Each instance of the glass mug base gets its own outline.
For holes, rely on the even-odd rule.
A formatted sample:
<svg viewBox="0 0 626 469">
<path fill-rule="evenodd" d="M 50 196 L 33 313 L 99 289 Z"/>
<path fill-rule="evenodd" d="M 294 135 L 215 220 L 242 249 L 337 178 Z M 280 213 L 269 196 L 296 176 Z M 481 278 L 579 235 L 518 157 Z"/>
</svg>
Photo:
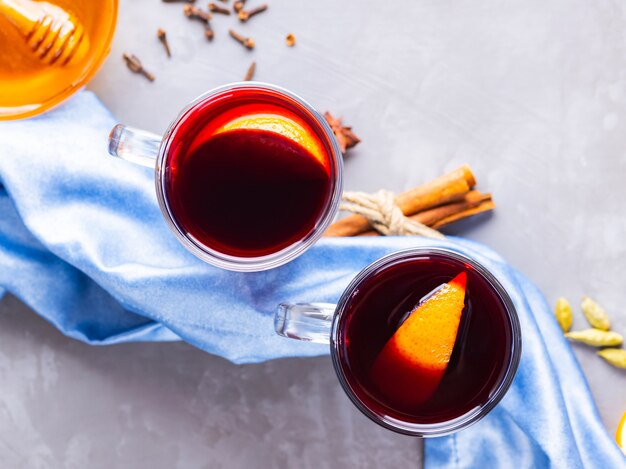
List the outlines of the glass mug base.
<svg viewBox="0 0 626 469">
<path fill-rule="evenodd" d="M 156 169 L 155 179 L 157 196 L 162 213 L 169 226 L 182 244 L 200 259 L 219 267 L 236 271 L 259 271 L 277 267 L 299 256 L 320 238 L 336 214 L 342 191 L 342 155 L 333 133 L 323 117 L 301 98 L 279 87 L 253 82 L 245 82 L 223 86 L 201 96 L 184 109 L 170 126 L 163 138 L 147 132 L 119 125 L 113 129 L 109 138 L 109 153 L 122 159 Z"/>
<path fill-rule="evenodd" d="M 519 363 L 521 352 L 521 334 L 519 321 L 512 301 L 502 286 L 490 272 L 473 259 L 444 248 L 417 248 L 398 252 L 382 258 L 360 272 L 343 293 L 337 305 L 323 304 L 280 304 L 275 317 L 276 333 L 290 338 L 330 344 L 331 357 L 339 380 L 348 397 L 370 419 L 386 428 L 404 434 L 422 437 L 441 436 L 461 430 L 482 418 L 501 400 L 511 384 Z M 399 366 L 387 359 L 383 365 L 390 369 L 378 373 L 380 358 L 401 326 L 409 321 L 410 313 L 421 314 L 415 305 L 422 305 L 460 273 L 466 273 L 466 283 L 462 314 L 449 360 L 439 381 L 432 388 L 432 374 L 417 373 L 409 366 Z M 425 331 L 433 349 L 441 350 L 436 338 L 441 334 L 439 330 Z M 412 356 L 413 364 L 425 358 Z"/>
</svg>

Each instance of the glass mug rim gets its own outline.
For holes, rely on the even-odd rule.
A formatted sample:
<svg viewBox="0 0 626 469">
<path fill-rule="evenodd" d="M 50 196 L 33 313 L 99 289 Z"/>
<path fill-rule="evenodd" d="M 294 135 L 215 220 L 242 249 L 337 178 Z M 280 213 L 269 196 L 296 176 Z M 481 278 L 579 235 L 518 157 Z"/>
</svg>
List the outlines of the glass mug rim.
<svg viewBox="0 0 626 469">
<path fill-rule="evenodd" d="M 500 401 L 504 396 L 512 383 L 518 367 L 521 355 L 521 328 L 516 310 L 510 297 L 502 285 L 491 272 L 475 260 L 463 254 L 446 248 L 436 247 L 420 247 L 402 250 L 385 256 L 370 264 L 357 275 L 343 292 L 338 303 L 333 321 L 330 338 L 331 356 L 335 370 L 343 389 L 355 405 L 369 418 L 380 425 L 391 430 L 408 435 L 425 437 L 442 436 L 453 433 L 476 422 L 489 413 Z M 446 422 L 423 424 L 386 419 L 375 413 L 360 400 L 351 388 L 346 376 L 339 357 L 339 329 L 343 313 L 355 289 L 367 278 L 381 268 L 389 265 L 396 261 L 402 262 L 409 256 L 414 257 L 427 254 L 439 254 L 472 265 L 487 281 L 497 294 L 503 305 L 508 317 L 512 333 L 511 354 L 504 377 L 492 391 L 487 402 L 461 416 Z"/>
<path fill-rule="evenodd" d="M 289 262 L 302 254 L 321 238 L 336 216 L 343 189 L 343 159 L 339 145 L 330 126 L 319 112 L 305 100 L 296 94 L 279 86 L 253 81 L 231 83 L 214 88 L 197 97 L 184 107 L 172 121 L 164 134 L 156 144 L 159 148 L 155 153 L 154 167 L 155 171 L 155 189 L 160 210 L 168 226 L 182 245 L 195 256 L 211 265 L 228 270 L 242 272 L 253 272 L 273 269 Z M 268 93 L 279 100 L 278 106 L 293 105 L 297 112 L 301 112 L 305 119 L 324 141 L 324 145 L 327 151 L 330 165 L 331 191 L 329 198 L 313 229 L 302 238 L 275 252 L 260 256 L 250 257 L 236 256 L 220 252 L 196 239 L 176 221 L 175 210 L 171 208 L 167 193 L 167 174 L 169 154 L 172 143 L 177 141 L 178 132 L 189 119 L 193 119 L 192 111 L 216 96 L 241 90 Z M 109 142 L 120 141 L 114 135 L 118 126 L 112 132 Z M 115 156 L 120 156 L 112 149 L 108 151 Z M 135 161 L 146 165 L 144 156 L 144 162 Z"/>
<path fill-rule="evenodd" d="M 343 291 L 336 305 L 316 304 L 305 305 L 312 307 L 334 308 L 332 315 L 328 340 L 332 362 L 338 379 L 344 391 L 356 407 L 371 420 L 383 427 L 398 433 L 425 438 L 443 436 L 454 433 L 477 422 L 490 412 L 502 399 L 512 384 L 520 362 L 522 342 L 521 327 L 515 306 L 505 288 L 489 270 L 473 258 L 449 248 L 436 246 L 409 248 L 386 255 L 376 260 L 360 271 Z M 438 255 L 471 265 L 488 283 L 502 303 L 506 316 L 506 322 L 511 331 L 510 358 L 503 366 L 504 372 L 503 376 L 492 388 L 487 401 L 456 418 L 436 423 L 419 423 L 402 420 L 377 413 L 368 407 L 367 403 L 360 399 L 351 385 L 348 377 L 352 375 L 343 363 L 340 351 L 342 346 L 340 334 L 345 323 L 342 319 L 354 293 L 363 282 L 382 268 L 426 255 Z M 300 338 L 289 333 L 285 334 L 282 328 L 285 324 L 277 315 L 276 331 L 281 335 L 292 338 Z M 279 307 L 279 312 L 290 306 L 282 303 Z M 320 341 L 315 339 L 302 339 L 305 340 Z"/>
</svg>

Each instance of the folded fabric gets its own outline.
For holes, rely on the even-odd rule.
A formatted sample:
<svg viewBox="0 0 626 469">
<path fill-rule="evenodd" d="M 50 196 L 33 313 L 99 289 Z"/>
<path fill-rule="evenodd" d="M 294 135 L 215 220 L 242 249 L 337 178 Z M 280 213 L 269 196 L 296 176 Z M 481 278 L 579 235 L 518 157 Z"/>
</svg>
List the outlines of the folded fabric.
<svg viewBox="0 0 626 469">
<path fill-rule="evenodd" d="M 462 239 L 436 241 L 412 237 L 326 239 L 292 263 L 268 272 L 242 274 L 223 271 L 206 265 L 184 250 L 167 228 L 156 203 L 152 171 L 107 156 L 106 137 L 115 120 L 91 93 L 81 92 L 62 107 L 42 117 L 0 125 L 0 287 L 19 297 L 68 336 L 93 344 L 111 344 L 130 341 L 165 341 L 182 339 L 202 349 L 240 364 L 290 356 L 313 356 L 328 353 L 328 347 L 281 338 L 274 334 L 272 317 L 276 304 L 282 301 L 312 301 L 335 302 L 354 275 L 372 261 L 388 253 L 413 246 L 444 246 L 475 258 L 492 271 L 510 293 L 521 319 L 524 343 L 521 364 L 513 386 L 500 405 L 478 424 L 453 436 L 426 441 L 426 467 L 559 467 L 571 469 L 585 467 L 624 468 L 625 460 L 602 425 L 586 382 L 546 303 L 535 287 L 488 248 Z"/>
</svg>

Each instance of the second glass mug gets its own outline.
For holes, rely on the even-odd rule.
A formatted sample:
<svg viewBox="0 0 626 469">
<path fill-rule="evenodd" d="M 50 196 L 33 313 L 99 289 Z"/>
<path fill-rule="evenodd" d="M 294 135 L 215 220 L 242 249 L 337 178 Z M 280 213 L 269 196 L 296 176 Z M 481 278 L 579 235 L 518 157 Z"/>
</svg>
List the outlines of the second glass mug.
<svg viewBox="0 0 626 469">
<path fill-rule="evenodd" d="M 376 423 L 395 432 L 417 437 L 436 437 L 456 432 L 478 421 L 493 409 L 509 389 L 517 370 L 521 355 L 521 328 L 513 302 L 502 285 L 486 268 L 470 257 L 446 248 L 420 247 L 397 252 L 379 259 L 361 271 L 345 289 L 336 305 L 321 303 L 283 303 L 278 306 L 275 317 L 275 330 L 279 335 L 292 339 L 329 344 L 332 361 L 339 381 L 345 392 L 358 409 Z M 427 314 L 416 309 L 432 298 L 437 305 L 444 301 L 438 293 L 455 280 L 460 272 L 465 272 L 466 283 L 460 323 L 452 339 L 453 347 L 449 359 L 433 388 L 430 376 L 432 363 L 415 353 L 433 354 L 440 360 L 441 347 L 440 334 L 441 322 L 428 322 Z M 413 355 L 398 355 L 400 339 L 392 345 L 392 355 L 385 354 L 401 326 L 409 321 L 412 309 L 419 327 L 436 326 L 426 330 L 417 343 L 415 336 L 409 337 Z M 435 306 L 434 314 L 445 314 Z"/>
<path fill-rule="evenodd" d="M 332 131 L 323 117 L 308 103 L 293 93 L 276 86 L 254 82 L 242 82 L 219 87 L 199 97 L 186 107 L 171 124 L 163 137 L 121 125 L 114 126 L 109 138 L 109 152 L 112 156 L 155 169 L 155 183 L 158 202 L 166 222 L 183 246 L 203 261 L 221 268 L 243 272 L 261 271 L 277 267 L 291 261 L 309 248 L 321 237 L 336 215 L 342 192 L 343 182 L 342 154 Z M 213 205 L 205 201 L 201 212 L 204 218 L 210 218 L 213 212 L 221 214 L 226 223 L 237 217 L 243 218 L 241 204 L 252 203 L 247 216 L 260 222 L 251 221 L 248 227 L 237 221 L 228 236 L 234 236 L 242 243 L 262 243 L 254 238 L 280 241 L 266 250 L 223 249 L 224 244 L 214 243 L 193 232 L 185 222 L 185 206 L 176 200 L 183 199 L 175 192 L 184 190 L 185 185 L 171 183 L 177 170 L 181 174 L 184 161 L 200 144 L 194 141 L 233 131 L 246 132 L 240 143 L 227 142 L 215 148 L 228 150 L 233 144 L 241 146 L 238 163 L 230 168 L 216 166 L 212 182 L 200 181 L 202 185 L 215 184 L 226 171 L 231 179 L 243 179 L 236 185 L 246 191 L 248 200 L 241 200 L 231 215 L 227 206 L 231 193 L 223 192 L 211 199 Z M 287 156 L 269 169 L 264 168 L 262 158 L 276 158 L 276 147 Z M 258 196 L 246 185 L 254 175 Z M 282 235 L 279 216 L 285 218 L 285 239 L 276 238 Z M 202 198 L 189 189 L 188 206 L 197 204 L 191 197 Z M 240 156 L 251 157 L 252 167 L 247 170 Z M 261 210 L 254 207 L 261 200 L 270 200 Z M 282 212 L 278 204 L 292 204 Z M 261 153 L 259 162 L 254 162 L 256 152 Z M 258 180 L 266 171 L 267 180 Z M 262 198 L 264 192 L 271 191 L 266 199 Z M 311 193 L 319 194 L 316 200 L 312 199 Z M 198 174 L 198 169 L 186 171 Z M 213 166 L 203 167 L 211 172 Z M 244 198 L 240 193 L 234 197 Z"/>
</svg>

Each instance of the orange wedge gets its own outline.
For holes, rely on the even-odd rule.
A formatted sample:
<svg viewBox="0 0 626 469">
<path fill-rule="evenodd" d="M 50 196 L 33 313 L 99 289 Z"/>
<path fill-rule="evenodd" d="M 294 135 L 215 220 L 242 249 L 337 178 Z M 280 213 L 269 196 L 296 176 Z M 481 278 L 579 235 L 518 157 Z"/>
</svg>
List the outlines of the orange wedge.
<svg viewBox="0 0 626 469">
<path fill-rule="evenodd" d="M 410 315 L 387 342 L 377 357 L 370 372 L 370 377 L 384 395 L 406 408 L 414 408 L 424 403 L 434 394 L 448 366 L 455 342 L 464 307 L 467 274 L 463 271 L 448 283 L 443 285 L 413 310 Z"/>
</svg>

